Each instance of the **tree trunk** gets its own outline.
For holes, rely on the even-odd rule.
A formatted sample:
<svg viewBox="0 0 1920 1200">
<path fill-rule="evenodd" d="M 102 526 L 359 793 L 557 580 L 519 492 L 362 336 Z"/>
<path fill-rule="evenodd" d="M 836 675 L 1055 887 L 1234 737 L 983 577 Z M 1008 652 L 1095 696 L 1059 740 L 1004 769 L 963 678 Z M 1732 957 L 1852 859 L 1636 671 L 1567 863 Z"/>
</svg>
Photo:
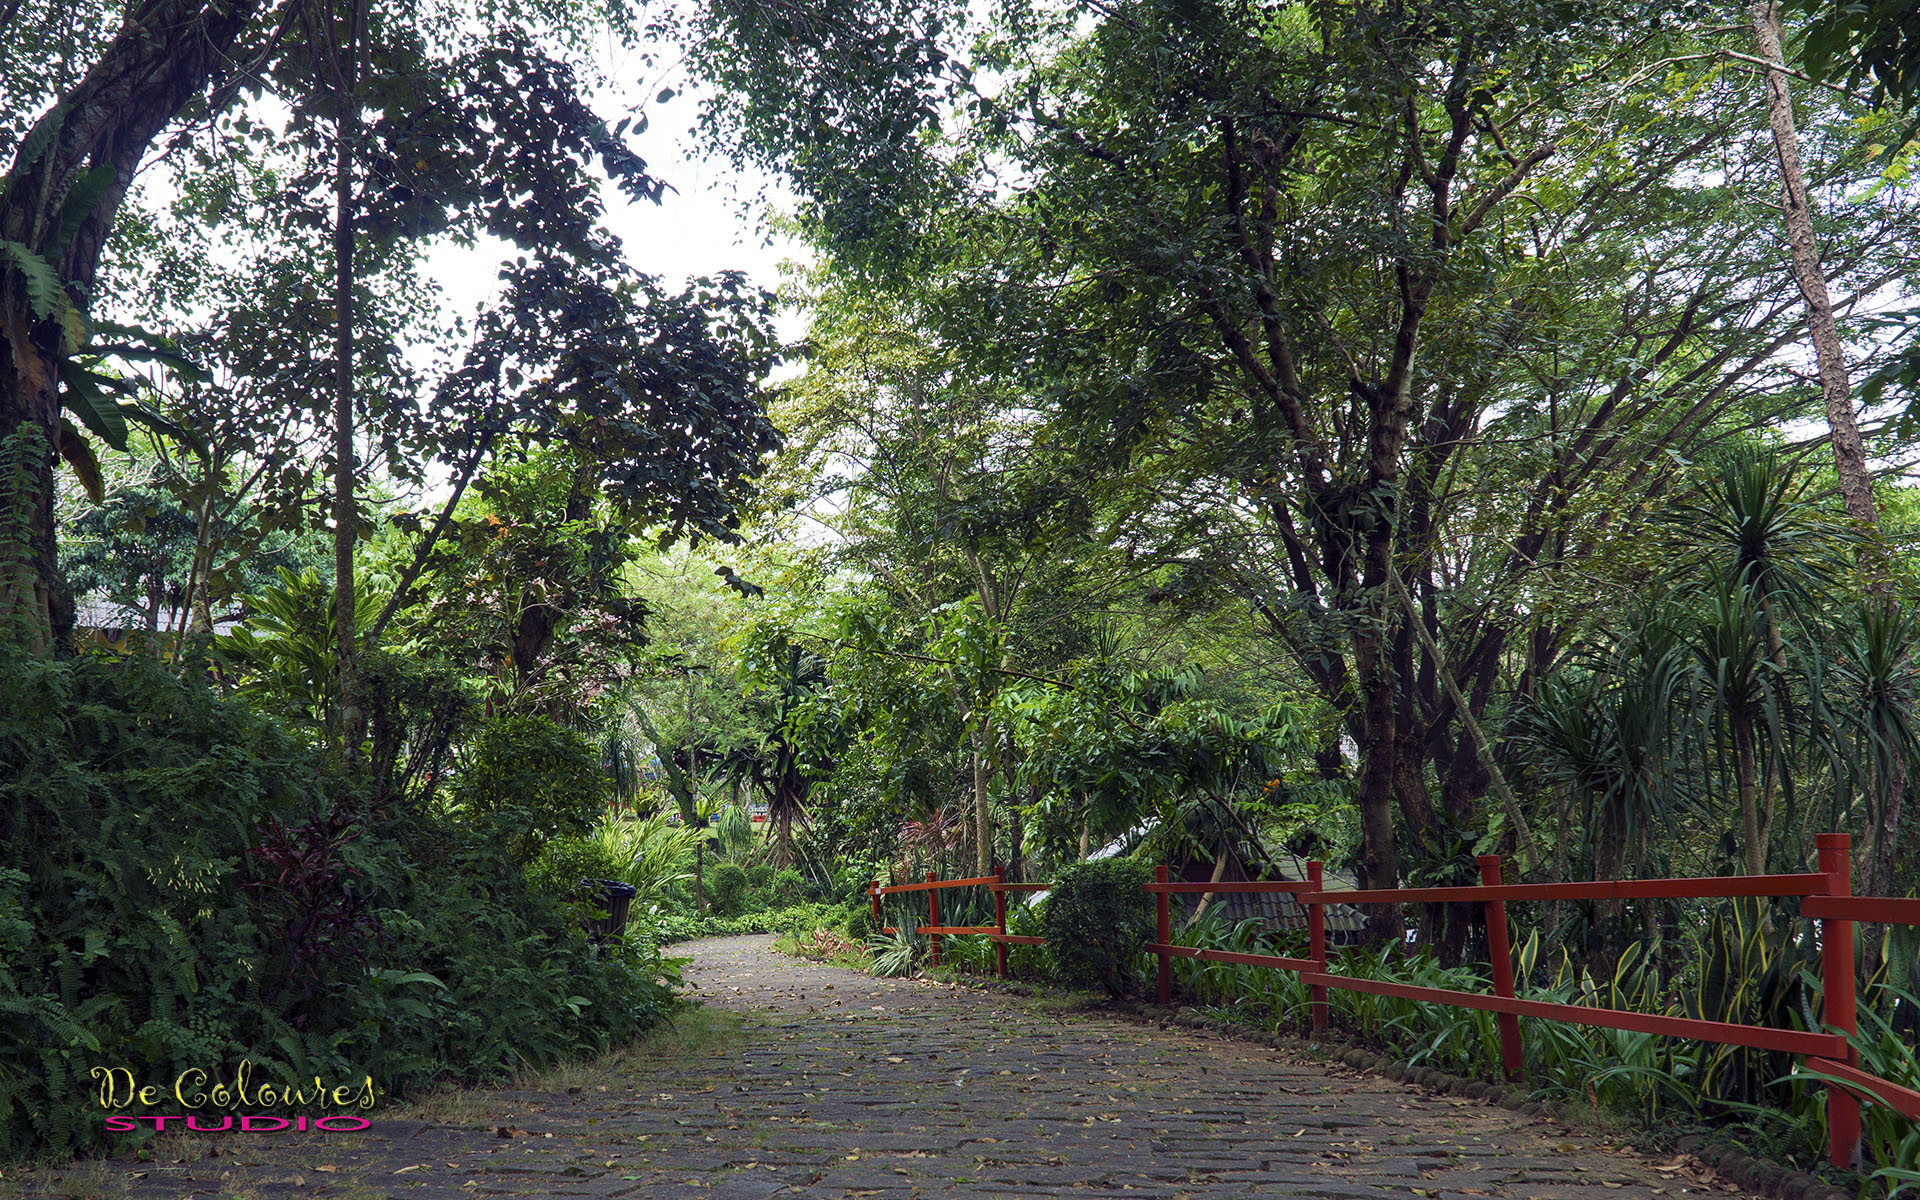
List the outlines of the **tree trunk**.
<svg viewBox="0 0 1920 1200">
<path fill-rule="evenodd" d="M 55 454 L 45 431 L 51 427 L 58 437 L 57 397 L 51 378 L 40 373 L 49 364 L 29 341 L 9 330 L 0 339 L 0 640 L 13 641 L 31 658 L 52 654 L 58 629 L 65 628 L 70 638 L 74 607 L 58 576 L 53 502 Z M 15 315 L 10 312 L 0 312 L 0 319 Z"/>
<path fill-rule="evenodd" d="M 1785 70 L 1768 69 L 1766 76 L 1766 100 L 1770 125 L 1782 172 L 1784 213 L 1791 254 L 1791 270 L 1802 294 L 1814 349 L 1835 463 L 1837 483 L 1847 512 L 1873 535 L 1865 551 L 1876 592 L 1890 591 L 1884 545 L 1879 541 L 1880 523 L 1865 460 L 1864 448 L 1851 400 L 1847 361 L 1834 317 L 1815 237 Z M 1750 11 L 1759 55 L 1770 63 L 1783 63 L 1777 0 L 1755 0 Z"/>
<path fill-rule="evenodd" d="M 1215 892 L 1202 893 L 1193 913 L 1183 925 L 1183 929 L 1191 929 L 1199 923 L 1214 897 Z M 1219 884 L 1224 879 L 1231 857 L 1230 853 L 1222 852 L 1217 858 L 1209 883 Z"/>
<path fill-rule="evenodd" d="M 972 761 L 975 820 L 976 866 L 978 875 L 984 876 L 992 872 L 992 842 L 991 819 L 988 791 L 989 769 L 985 751 L 986 733 L 985 728 L 975 728 L 972 739 L 973 745 Z"/>
<path fill-rule="evenodd" d="M 157 574 L 149 586 L 146 606 L 143 613 L 143 633 L 149 654 L 157 660 L 163 654 L 160 633 L 160 614 L 163 607 L 163 582 Z"/>
<path fill-rule="evenodd" d="M 1766 844 L 1760 828 L 1755 781 L 1755 735 L 1750 719 L 1743 716 L 1732 720 L 1736 779 L 1741 815 L 1746 875 L 1765 874 Z"/>
<path fill-rule="evenodd" d="M 1768 117 L 1782 172 L 1784 213 L 1790 246 L 1792 270 L 1802 294 L 1815 353 L 1839 489 L 1847 512 L 1869 534 L 1861 552 L 1870 591 L 1886 606 L 1894 605 L 1891 573 L 1850 391 L 1849 369 L 1832 310 L 1814 233 L 1786 71 L 1769 68 L 1765 77 Z M 1862 865 L 1863 882 L 1874 895 L 1891 883 L 1905 777 L 1904 765 L 1893 772 L 1881 802 L 1881 827 Z M 1756 0 L 1749 8 L 1759 56 L 1770 63 L 1784 63 L 1776 0 Z M 1878 930 L 1868 931 L 1869 960 L 1878 952 Z"/>
<path fill-rule="evenodd" d="M 195 549 L 190 565 L 186 593 L 188 616 L 182 632 L 181 650 L 184 654 L 188 639 L 213 634 L 209 592 L 212 554 L 211 527 L 213 516 L 211 495 L 203 497 L 198 508 Z"/>
<path fill-rule="evenodd" d="M 347 761 L 356 761 L 365 725 L 358 674 L 354 556 L 358 524 L 354 443 L 354 341 L 355 219 L 354 174 L 360 129 L 360 112 L 358 99 L 359 57 L 365 21 L 365 0 L 354 0 L 344 47 L 334 35 L 332 51 L 336 108 L 335 215 L 334 229 L 335 385 L 332 416 L 335 466 L 333 498 L 336 646 L 339 691 L 338 731 Z"/>
<path fill-rule="evenodd" d="M 1860 878 L 1858 894 L 1884 896 L 1893 895 L 1895 861 L 1901 817 L 1906 765 L 1904 758 L 1896 756 L 1891 763 L 1880 804 L 1879 825 L 1869 845 L 1861 870 L 1855 872 Z M 1876 970 L 1883 958 L 1887 940 L 1888 926 L 1868 922 L 1862 926 L 1861 948 L 1862 968 L 1869 976 Z"/>
<path fill-rule="evenodd" d="M 1006 878 L 1008 882 L 1025 882 L 1024 863 L 1024 826 L 1019 805 L 1010 805 L 1009 826 L 1010 846 Z M 1039 799 L 1039 788 L 1035 784 L 1030 791 L 1031 803 L 1037 806 Z"/>
<path fill-rule="evenodd" d="M 1792 271 L 1802 294 L 1815 353 L 1839 488 L 1846 511 L 1869 535 L 1860 553 L 1870 590 L 1883 605 L 1894 606 L 1891 571 L 1850 392 L 1849 370 L 1833 313 L 1815 237 L 1785 70 L 1769 68 L 1765 77 L 1769 121 L 1781 168 L 1784 213 L 1791 252 Z M 1894 859 L 1905 774 L 1903 766 L 1892 774 L 1882 801 L 1881 826 L 1860 872 L 1869 889 L 1890 886 Z M 1756 0 L 1749 8 L 1759 56 L 1771 64 L 1784 62 L 1776 0 Z M 1868 933 L 1869 959 L 1878 949 L 1877 930 Z"/>
<path fill-rule="evenodd" d="M 1619 804 L 1603 796 L 1599 809 L 1599 828 L 1596 843 L 1593 877 L 1597 882 L 1622 878 L 1626 853 L 1625 816 Z M 1624 909 L 1624 901 L 1614 898 L 1596 901 L 1595 914 L 1598 936 L 1592 940 L 1593 951 L 1589 956 L 1588 966 L 1596 978 L 1611 978 L 1624 940 L 1621 922 Z"/>
<path fill-rule="evenodd" d="M 1357 794 L 1361 831 L 1360 889 L 1392 889 L 1397 883 L 1397 857 L 1392 810 L 1394 793 L 1395 739 L 1392 683 L 1383 677 L 1386 662 L 1377 641 L 1370 636 L 1355 637 L 1358 673 L 1362 681 L 1363 699 Z M 1400 940 L 1403 934 L 1397 905 L 1367 905 L 1368 940 L 1375 943 Z"/>
</svg>

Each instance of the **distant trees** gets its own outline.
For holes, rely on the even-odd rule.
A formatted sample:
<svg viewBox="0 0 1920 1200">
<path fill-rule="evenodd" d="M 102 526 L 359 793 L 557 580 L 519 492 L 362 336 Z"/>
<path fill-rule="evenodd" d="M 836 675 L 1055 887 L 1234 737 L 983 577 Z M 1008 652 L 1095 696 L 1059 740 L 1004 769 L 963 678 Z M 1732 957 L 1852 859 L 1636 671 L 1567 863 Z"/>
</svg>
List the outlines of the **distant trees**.
<svg viewBox="0 0 1920 1200">
<path fill-rule="evenodd" d="M 1547 11 L 1528 4 L 1300 7 L 1142 2 L 1081 15 L 1020 6 L 975 19 L 969 75 L 948 12 L 898 5 L 756 41 L 714 69 L 731 86 L 718 105 L 750 157 L 785 166 L 810 199 L 804 220 L 843 274 L 877 293 L 914 295 L 917 333 L 1006 395 L 1031 397 L 1031 444 L 1049 447 L 1049 472 L 1126 520 L 1128 552 L 1165 572 L 1133 593 L 1199 613 L 1229 600 L 1245 607 L 1337 721 L 1322 758 L 1333 776 L 1351 771 L 1363 828 L 1362 885 L 1391 886 L 1405 857 L 1441 863 L 1512 836 L 1509 815 L 1484 811 L 1507 714 L 1542 689 L 1604 611 L 1662 576 L 1645 527 L 1672 497 L 1695 487 L 1688 464 L 1735 442 L 1768 440 L 1809 405 L 1792 347 L 1806 335 L 1799 298 L 1781 293 L 1773 149 L 1752 105 L 1753 79 L 1718 68 L 1730 46 L 1600 6 Z M 1901 287 L 1915 267 L 1910 190 L 1884 187 L 1867 203 L 1825 209 L 1822 264 L 1835 312 Z M 1849 147 L 1846 102 L 1829 91 L 1807 91 L 1808 193 L 1874 185 L 1879 170 Z M 1749 676 L 1724 678 L 1725 736 L 1755 755 L 1747 780 L 1756 843 L 1766 801 L 1757 729 L 1772 648 L 1765 642 Z M 851 49 L 886 26 L 912 50 L 866 71 Z M 885 181 L 855 194 L 843 184 L 853 155 Z M 777 98 L 813 97 L 803 119 L 773 112 Z"/>
</svg>

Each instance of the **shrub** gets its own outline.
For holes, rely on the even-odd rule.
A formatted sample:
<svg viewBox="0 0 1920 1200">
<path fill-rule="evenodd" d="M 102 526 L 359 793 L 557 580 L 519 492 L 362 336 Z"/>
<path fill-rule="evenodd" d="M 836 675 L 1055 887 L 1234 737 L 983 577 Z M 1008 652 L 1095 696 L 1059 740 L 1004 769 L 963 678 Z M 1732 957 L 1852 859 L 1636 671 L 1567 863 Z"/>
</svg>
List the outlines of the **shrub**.
<svg viewBox="0 0 1920 1200">
<path fill-rule="evenodd" d="M 773 876 L 769 885 L 756 885 L 763 887 L 773 907 L 785 907 L 804 902 L 806 889 L 805 881 L 798 870 L 790 867 L 781 870 Z"/>
<path fill-rule="evenodd" d="M 568 899 L 580 899 L 580 882 L 584 879 L 619 879 L 622 866 L 620 855 L 602 840 L 592 837 L 564 837 L 551 840 L 543 847 L 535 861 L 528 866 L 525 873 L 529 884 L 550 896 Z"/>
<path fill-rule="evenodd" d="M 753 889 L 764 892 L 770 887 L 774 878 L 774 869 L 770 864 L 758 863 L 747 868 L 747 876 L 750 885 Z"/>
<path fill-rule="evenodd" d="M 630 938 L 636 928 L 645 940 L 660 945 L 700 938 L 758 933 L 788 934 L 798 937 L 828 922 L 831 917 L 830 910 L 821 905 L 803 904 L 787 908 L 744 913 L 736 916 L 699 916 L 653 906 L 645 913 L 629 917 Z"/>
<path fill-rule="evenodd" d="M 874 929 L 870 909 L 866 904 L 855 906 L 849 906 L 843 919 L 842 928 L 849 939 L 858 942 L 865 942 L 873 935 Z"/>
<path fill-rule="evenodd" d="M 584 837 L 556 839 L 544 849 L 533 874 L 549 891 L 571 896 L 581 878 L 609 878 L 631 884 L 638 892 L 636 903 L 643 905 L 666 901 L 682 881 L 691 880 L 695 850 L 702 832 L 684 825 L 670 825 L 663 813 L 639 818 L 605 817 Z"/>
<path fill-rule="evenodd" d="M 546 840 L 558 836 L 580 836 L 590 831 L 604 807 L 607 780 L 600 768 L 597 749 L 582 735 L 562 728 L 544 716 L 501 717 L 482 728 L 458 787 L 458 797 L 484 837 L 499 841 L 520 864 L 531 863 Z"/>
<path fill-rule="evenodd" d="M 708 873 L 706 881 L 707 895 L 712 913 L 721 916 L 736 916 L 744 910 L 749 894 L 749 877 L 746 869 L 735 863 L 720 863 Z"/>
<path fill-rule="evenodd" d="M 871 860 L 858 860 L 841 866 L 835 870 L 831 884 L 833 898 L 866 904 L 866 891 L 872 880 L 882 877 L 881 865 Z"/>
<path fill-rule="evenodd" d="M 1100 985 L 1115 997 L 1126 995 L 1135 977 L 1134 963 L 1152 939 L 1155 928 L 1154 908 L 1142 887 L 1152 878 L 1147 865 L 1120 858 L 1075 863 L 1060 874 L 1045 904 L 1041 919 L 1049 955 L 1062 979 L 1075 986 Z"/>
<path fill-rule="evenodd" d="M 885 977 L 909 977 L 916 973 L 924 951 L 923 940 L 910 930 L 903 929 L 893 934 L 879 933 L 872 941 L 870 948 L 872 959 L 870 969 L 873 974 Z"/>
</svg>

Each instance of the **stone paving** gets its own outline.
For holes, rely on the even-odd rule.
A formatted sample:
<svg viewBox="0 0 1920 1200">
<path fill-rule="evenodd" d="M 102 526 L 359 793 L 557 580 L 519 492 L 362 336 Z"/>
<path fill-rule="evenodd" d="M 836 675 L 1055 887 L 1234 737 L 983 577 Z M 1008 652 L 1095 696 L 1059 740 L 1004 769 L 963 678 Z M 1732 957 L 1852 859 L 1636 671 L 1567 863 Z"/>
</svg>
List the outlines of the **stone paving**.
<svg viewBox="0 0 1920 1200">
<path fill-rule="evenodd" d="M 463 1120 L 376 1119 L 370 1131 L 320 1141 L 231 1139 L 219 1157 L 98 1165 L 43 1194 L 264 1199 L 271 1197 L 705 1197 L 711 1200 L 1091 1196 L 1202 1200 L 1270 1197 L 1586 1200 L 1734 1194 L 1723 1184 L 1599 1144 L 1597 1138 L 1476 1101 L 1451 1098 L 1270 1048 L 1082 1013 L 1054 1014 L 1016 996 L 920 981 L 885 980 L 771 954 L 768 937 L 741 937 L 690 944 L 688 974 L 710 1006 L 740 1014 L 753 1026 L 722 1050 L 551 1093 L 493 1092 Z"/>
</svg>

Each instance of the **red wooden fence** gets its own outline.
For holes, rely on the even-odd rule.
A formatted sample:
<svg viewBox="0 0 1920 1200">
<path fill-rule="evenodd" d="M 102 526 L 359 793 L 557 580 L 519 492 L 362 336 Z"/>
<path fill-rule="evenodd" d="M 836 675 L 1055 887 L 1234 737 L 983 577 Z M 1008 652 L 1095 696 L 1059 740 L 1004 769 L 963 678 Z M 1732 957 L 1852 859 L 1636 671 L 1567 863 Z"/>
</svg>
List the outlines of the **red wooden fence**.
<svg viewBox="0 0 1920 1200">
<path fill-rule="evenodd" d="M 1523 1016 L 1800 1054 L 1811 1068 L 1840 1082 L 1826 1083 L 1831 1160 L 1843 1168 L 1857 1160 L 1860 1137 L 1860 1099 L 1865 1096 L 1920 1122 L 1920 1093 L 1862 1071 L 1850 1039 L 1857 1034 L 1853 927 L 1856 922 L 1920 924 L 1920 900 L 1851 896 L 1849 835 L 1817 835 L 1819 871 L 1803 874 L 1598 881 L 1585 883 L 1502 884 L 1499 856 L 1480 856 L 1481 886 L 1349 891 L 1324 891 L 1321 862 L 1309 862 L 1306 881 L 1170 882 L 1165 865 L 1144 889 L 1156 899 L 1156 940 L 1148 949 L 1157 956 L 1160 1003 L 1171 1003 L 1171 959 L 1181 957 L 1295 971 L 1310 988 L 1310 1021 L 1315 1032 L 1326 1027 L 1328 988 L 1357 991 L 1496 1013 L 1504 1068 L 1509 1079 L 1521 1079 L 1524 1069 L 1518 1019 Z M 1825 1032 L 1791 1030 L 1517 998 L 1505 902 L 1533 900 L 1693 899 L 1800 896 L 1802 916 L 1820 920 Z M 1328 904 L 1396 904 L 1406 902 L 1479 902 L 1485 905 L 1493 980 L 1492 995 L 1336 975 L 1328 967 L 1324 906 Z M 1309 947 L 1307 959 L 1179 946 L 1172 943 L 1169 895 L 1177 893 L 1262 893 L 1290 893 L 1307 911 Z M 869 888 L 875 926 L 881 926 L 880 896 L 926 891 L 929 921 L 919 929 L 932 937 L 932 963 L 939 964 L 942 935 L 982 934 L 995 940 L 997 973 L 1006 976 L 1008 944 L 1040 945 L 1045 939 L 1007 934 L 1005 893 L 1048 890 L 1049 884 L 1008 884 L 1000 870 L 989 876 L 940 881 L 931 871 L 926 882 Z M 941 926 L 939 891 L 968 886 L 987 886 L 995 896 L 994 926 Z"/>
</svg>

